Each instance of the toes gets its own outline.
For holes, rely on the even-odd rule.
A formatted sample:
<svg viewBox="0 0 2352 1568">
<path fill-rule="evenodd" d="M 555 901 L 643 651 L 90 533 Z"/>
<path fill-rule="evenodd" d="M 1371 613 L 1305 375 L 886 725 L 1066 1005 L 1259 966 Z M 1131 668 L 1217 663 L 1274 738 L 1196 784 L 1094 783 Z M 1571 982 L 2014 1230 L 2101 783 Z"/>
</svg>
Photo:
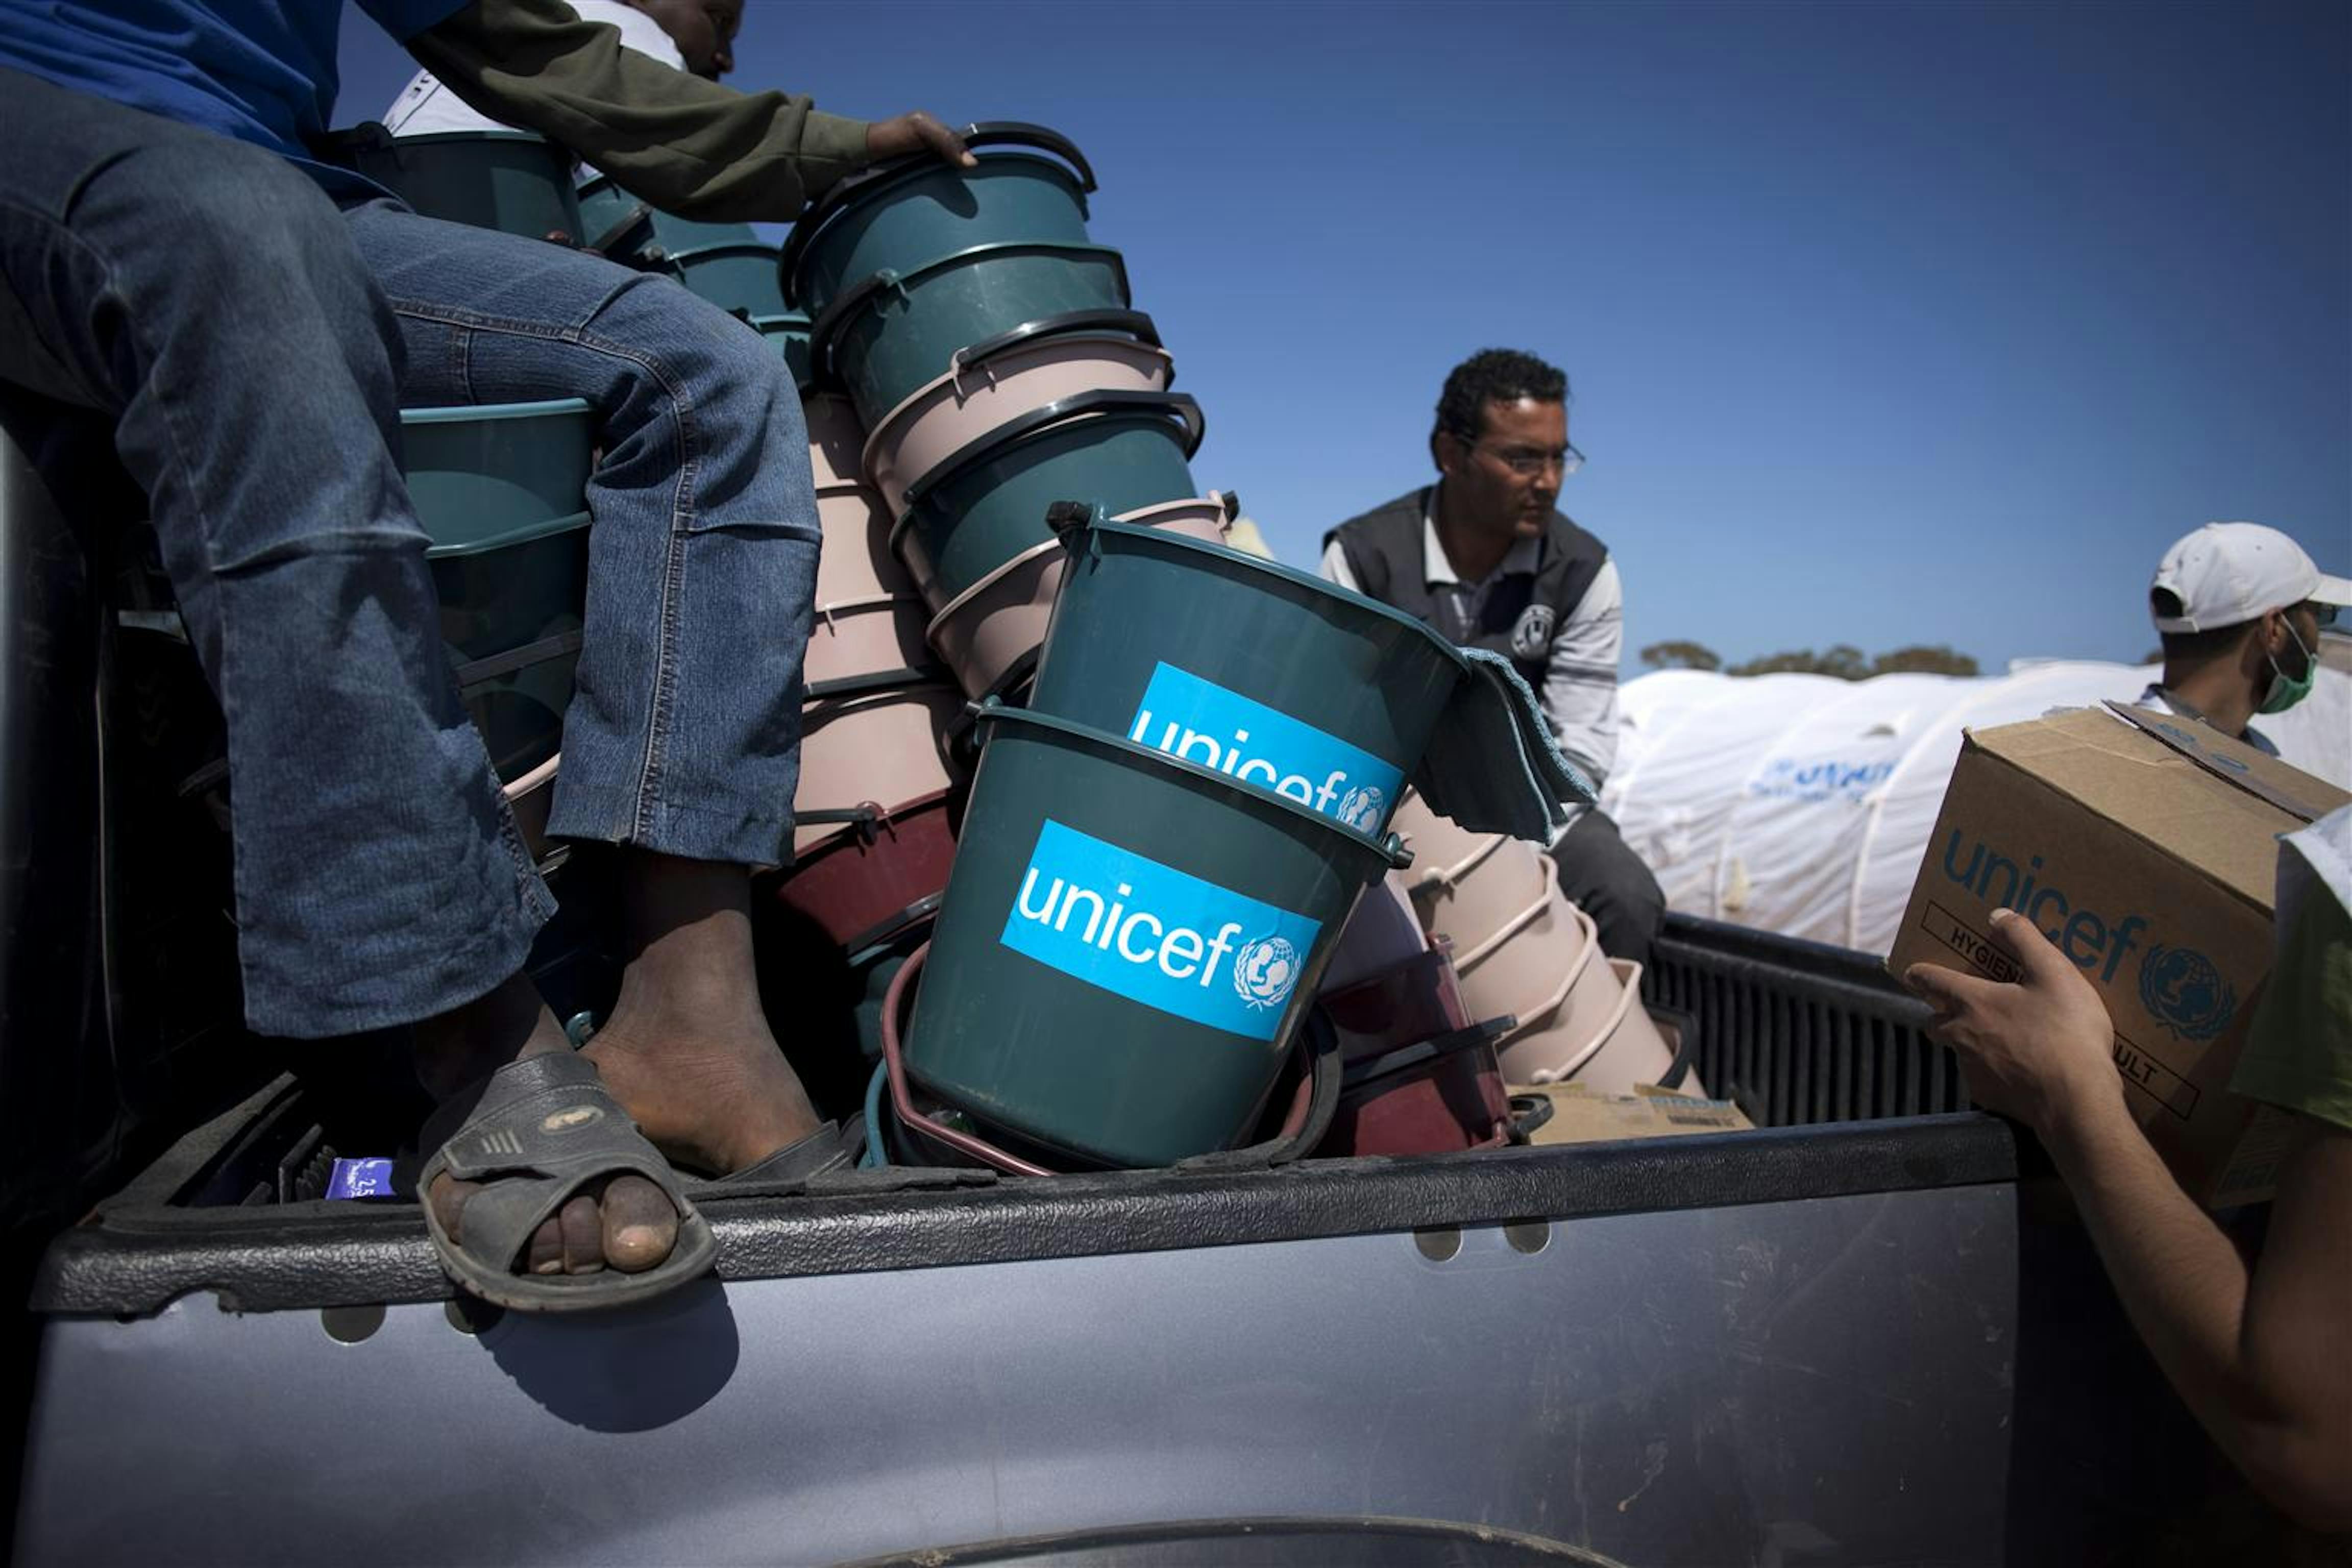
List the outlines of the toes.
<svg viewBox="0 0 2352 1568">
<path fill-rule="evenodd" d="M 533 1232 L 524 1250 L 521 1265 L 523 1271 L 534 1275 L 555 1275 L 564 1272 L 563 1233 L 559 1211 L 558 1215 L 542 1221 Z"/>
<path fill-rule="evenodd" d="M 437 1222 L 454 1243 L 462 1244 L 462 1215 L 464 1205 L 472 1194 L 480 1190 L 480 1184 L 458 1180 L 445 1173 L 436 1178 L 427 1196 Z"/>
<path fill-rule="evenodd" d="M 604 1265 L 601 1225 L 596 1200 L 583 1193 L 568 1199 L 556 1215 L 562 1235 L 563 1272 L 575 1275 L 599 1271 Z"/>
<path fill-rule="evenodd" d="M 678 1221 L 677 1209 L 658 1186 L 642 1176 L 625 1175 L 615 1177 L 606 1187 L 601 1202 L 602 1256 L 614 1269 L 635 1273 L 653 1268 L 667 1258 L 676 1242 Z"/>
</svg>

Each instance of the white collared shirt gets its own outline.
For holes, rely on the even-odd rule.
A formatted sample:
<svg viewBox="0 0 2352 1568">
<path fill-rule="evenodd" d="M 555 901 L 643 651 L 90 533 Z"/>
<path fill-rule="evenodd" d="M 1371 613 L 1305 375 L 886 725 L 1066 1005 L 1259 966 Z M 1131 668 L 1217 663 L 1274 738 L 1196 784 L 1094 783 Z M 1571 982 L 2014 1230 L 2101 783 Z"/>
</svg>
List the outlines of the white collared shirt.
<svg viewBox="0 0 2352 1568">
<path fill-rule="evenodd" d="M 396 137 L 463 131 L 507 130 L 503 124 L 480 113 L 450 91 L 431 73 L 419 71 L 381 116 L 388 131 Z M 572 9 L 584 22 L 610 24 L 620 31 L 622 44 L 678 70 L 686 68 L 682 55 L 670 37 L 653 18 L 622 0 L 569 0 Z"/>
<path fill-rule="evenodd" d="M 1601 786 L 1613 764 L 1620 724 L 1618 670 L 1623 638 L 1621 578 L 1613 558 L 1605 562 L 1580 602 L 1554 632 L 1538 695 L 1545 716 L 1561 750 Z M 1423 510 L 1423 581 L 1439 601 L 1447 625 L 1437 628 L 1450 636 L 1476 625 L 1486 602 L 1501 578 L 1515 574 L 1533 575 L 1540 565 L 1540 540 L 1517 539 L 1495 569 L 1476 582 L 1463 581 L 1445 552 L 1432 515 Z M 1361 591 L 1336 539 L 1327 547 L 1320 567 L 1322 576 L 1344 588 Z"/>
</svg>

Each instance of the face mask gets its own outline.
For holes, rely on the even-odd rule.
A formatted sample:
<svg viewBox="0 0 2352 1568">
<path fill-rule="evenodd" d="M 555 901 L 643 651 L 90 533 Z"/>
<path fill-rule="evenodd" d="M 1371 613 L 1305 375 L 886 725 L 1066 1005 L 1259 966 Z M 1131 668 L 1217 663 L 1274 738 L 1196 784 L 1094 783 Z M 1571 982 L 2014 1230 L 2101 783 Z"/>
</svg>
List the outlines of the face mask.
<svg viewBox="0 0 2352 1568">
<path fill-rule="evenodd" d="M 2281 667 L 2275 657 L 2268 655 L 2273 672 L 2273 679 L 2259 712 L 2265 715 L 2281 713 L 2294 707 L 2310 693 L 2314 684 L 2316 661 L 2311 650 L 2305 646 L 2291 619 L 2284 623 L 2297 650 L 2303 657 L 2302 675 L 2291 679 Z"/>
</svg>

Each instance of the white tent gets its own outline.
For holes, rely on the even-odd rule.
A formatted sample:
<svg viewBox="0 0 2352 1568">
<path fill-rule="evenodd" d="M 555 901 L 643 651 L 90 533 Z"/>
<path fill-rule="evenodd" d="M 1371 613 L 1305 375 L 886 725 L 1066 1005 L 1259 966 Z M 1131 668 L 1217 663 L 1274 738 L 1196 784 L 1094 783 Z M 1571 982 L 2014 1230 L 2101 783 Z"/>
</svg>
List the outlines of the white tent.
<svg viewBox="0 0 2352 1568">
<path fill-rule="evenodd" d="M 1965 730 L 2035 718 L 2053 709 L 2137 699 L 2157 670 L 2083 661 L 2028 664 L 1997 679 L 1894 674 L 1857 682 L 1793 673 L 1746 679 L 1678 669 L 1642 677 L 1623 686 L 1624 731 L 1603 801 L 1629 843 L 1650 863 L 1674 909 L 1864 951 L 1885 952 L 1898 926 Z M 2256 721 L 2291 763 L 2352 789 L 2352 674 L 2323 668 L 2313 694 L 2289 713 Z"/>
</svg>

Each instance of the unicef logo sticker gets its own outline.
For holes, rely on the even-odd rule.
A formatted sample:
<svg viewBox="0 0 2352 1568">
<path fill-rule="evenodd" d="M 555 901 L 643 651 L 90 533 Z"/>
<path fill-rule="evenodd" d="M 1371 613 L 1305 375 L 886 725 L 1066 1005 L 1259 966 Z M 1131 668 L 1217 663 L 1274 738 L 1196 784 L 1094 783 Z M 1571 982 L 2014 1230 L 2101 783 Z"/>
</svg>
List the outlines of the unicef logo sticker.
<svg viewBox="0 0 2352 1568">
<path fill-rule="evenodd" d="M 2215 1037 L 2226 1027 L 2235 1011 L 2235 992 L 2213 963 L 2200 952 L 2184 948 L 2152 947 L 2141 965 L 2139 988 L 2142 1003 L 2152 1018 L 2186 1040 L 2202 1042 Z"/>
<path fill-rule="evenodd" d="M 1382 790 L 1374 785 L 1362 785 L 1349 791 L 1340 803 L 1339 816 L 1346 825 L 1368 835 L 1378 833 L 1386 805 L 1386 795 Z"/>
<path fill-rule="evenodd" d="M 1252 1009 L 1271 1008 L 1282 1003 L 1292 992 L 1299 976 L 1300 956 L 1297 948 L 1287 939 L 1275 936 L 1254 940 L 1243 945 L 1236 954 L 1234 974 L 1234 990 Z"/>
</svg>

